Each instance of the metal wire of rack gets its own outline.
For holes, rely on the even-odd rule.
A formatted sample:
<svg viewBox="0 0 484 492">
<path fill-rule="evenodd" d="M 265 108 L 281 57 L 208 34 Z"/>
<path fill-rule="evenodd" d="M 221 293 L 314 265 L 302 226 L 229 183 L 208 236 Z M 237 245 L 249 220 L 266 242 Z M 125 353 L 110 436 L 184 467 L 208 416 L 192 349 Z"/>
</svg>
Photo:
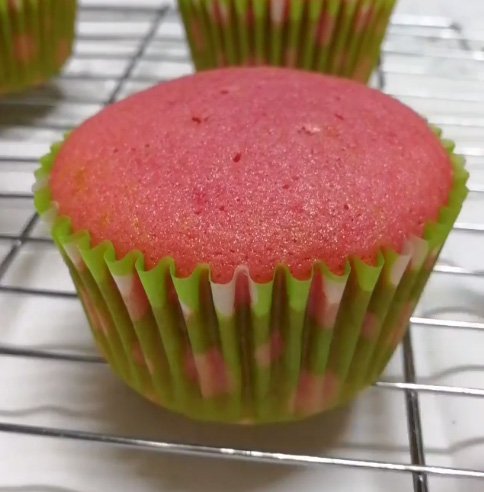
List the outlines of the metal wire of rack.
<svg viewBox="0 0 484 492">
<path fill-rule="evenodd" d="M 188 54 L 176 12 L 167 7 L 115 7 L 107 6 L 84 7 L 80 14 L 79 35 L 74 57 L 64 73 L 56 82 L 23 96 L 14 96 L 0 101 L 0 209 L 17 210 L 18 222 L 11 224 L 0 218 L 0 296 L 17 301 L 20 310 L 25 299 L 36 297 L 56 300 L 76 298 L 72 288 L 33 286 L 11 281 L 11 271 L 26 247 L 34 253 L 52 242 L 39 228 L 38 219 L 33 211 L 32 194 L 10 180 L 20 166 L 29 172 L 49 143 L 104 106 L 158 81 L 191 72 Z M 429 477 L 470 478 L 480 481 L 477 490 L 484 490 L 484 467 L 427 465 L 425 434 L 422 422 L 421 401 L 423 395 L 452 396 L 480 401 L 484 398 L 484 385 L 444 384 L 422 381 L 417 371 L 414 342 L 418 330 L 464 330 L 483 335 L 484 316 L 448 316 L 445 310 L 418 310 L 411 321 L 412 327 L 399 354 L 403 367 L 402 378 L 382 380 L 376 384 L 378 391 L 401 392 L 404 396 L 410 462 L 344 458 L 300 452 L 295 453 L 187 443 L 183 441 L 125 437 L 118 433 L 104 433 L 65 428 L 11 422 L 0 417 L 0 433 L 56 438 L 172 454 L 211 458 L 223 458 L 286 465 L 351 468 L 386 471 L 411 475 L 415 492 L 430 491 Z M 436 124 L 454 129 L 457 134 L 458 151 L 467 157 L 471 173 L 470 192 L 479 197 L 484 191 L 484 174 L 479 166 L 484 164 L 484 146 L 474 143 L 484 127 L 484 90 L 478 88 L 484 78 L 482 47 L 484 38 L 464 36 L 461 26 L 443 17 L 394 17 L 380 67 L 374 81 L 376 86 L 403 100 L 422 106 L 424 114 L 430 103 L 435 103 L 428 118 Z M 0 359 L 15 358 L 78 364 L 104 364 L 99 356 L 81 351 L 38 348 L 7 341 L 0 342 Z M 458 261 L 448 261 L 444 258 L 436 267 L 436 275 L 442 274 L 452 279 L 479 279 L 484 277 L 484 270 L 477 265 L 467 266 Z M 484 220 L 460 220 L 455 231 L 465 233 L 477 250 L 484 250 Z M 454 67 L 446 73 L 445 65 L 450 62 L 464 67 L 458 75 Z M 463 105 L 474 110 L 455 110 Z M 431 92 L 426 88 L 437 79 Z M 421 50 L 422 43 L 429 43 L 430 47 Z M 481 431 L 477 420 L 474 433 Z"/>
</svg>

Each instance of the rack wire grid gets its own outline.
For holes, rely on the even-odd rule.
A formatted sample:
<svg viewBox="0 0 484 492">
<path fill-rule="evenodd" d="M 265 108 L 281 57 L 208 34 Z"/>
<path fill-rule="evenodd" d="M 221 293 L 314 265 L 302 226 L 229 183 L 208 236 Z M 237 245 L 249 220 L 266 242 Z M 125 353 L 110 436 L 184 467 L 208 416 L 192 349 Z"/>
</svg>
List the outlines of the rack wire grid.
<svg viewBox="0 0 484 492">
<path fill-rule="evenodd" d="M 484 145 L 481 138 L 484 125 L 484 36 L 465 32 L 452 18 L 394 16 L 374 84 L 417 109 L 457 141 L 458 152 L 466 156 L 471 174 L 470 195 L 411 323 L 411 330 L 380 381 L 349 407 L 298 424 L 264 428 L 235 428 L 190 422 L 156 408 L 129 391 L 109 371 L 95 351 L 70 280 L 45 229 L 35 216 L 30 186 L 38 158 L 67 131 L 108 104 L 155 83 L 193 72 L 178 15 L 172 6 L 150 1 L 121 6 L 89 2 L 79 13 L 78 40 L 73 57 L 60 78 L 27 94 L 1 99 L 0 108 L 0 490 L 42 491 L 107 490 L 281 490 L 330 490 L 412 491 L 484 491 L 484 367 L 482 363 L 484 326 L 482 253 L 484 249 Z"/>
</svg>

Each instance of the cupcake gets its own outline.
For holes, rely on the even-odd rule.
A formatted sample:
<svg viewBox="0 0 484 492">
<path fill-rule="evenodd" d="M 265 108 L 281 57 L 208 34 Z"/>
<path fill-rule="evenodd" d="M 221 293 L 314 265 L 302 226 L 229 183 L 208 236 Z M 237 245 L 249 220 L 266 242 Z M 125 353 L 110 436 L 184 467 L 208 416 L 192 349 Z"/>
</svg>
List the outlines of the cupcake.
<svg viewBox="0 0 484 492">
<path fill-rule="evenodd" d="M 332 74 L 364 82 L 368 80 L 378 61 L 381 44 L 396 0 L 178 0 L 194 63 L 198 70 L 233 65 L 274 65 L 300 68 Z"/>
<path fill-rule="evenodd" d="M 76 0 L 56 0 L 40 1 L 18 0 L 0 0 L 0 94 L 19 91 L 28 87 L 40 84 L 58 73 L 70 54 L 74 35 L 74 26 L 76 10 Z"/>
<path fill-rule="evenodd" d="M 465 197 L 467 175 L 451 144 L 440 140 L 423 119 L 398 101 L 358 83 L 308 72 L 276 68 L 231 68 L 204 72 L 159 85 L 106 108 L 80 126 L 44 158 L 37 174 L 35 201 L 38 213 L 52 224 L 53 237 L 71 273 L 99 347 L 113 369 L 130 386 L 154 402 L 193 418 L 226 422 L 259 423 L 298 420 L 343 403 L 377 379 L 405 333 L 410 316 Z"/>
</svg>

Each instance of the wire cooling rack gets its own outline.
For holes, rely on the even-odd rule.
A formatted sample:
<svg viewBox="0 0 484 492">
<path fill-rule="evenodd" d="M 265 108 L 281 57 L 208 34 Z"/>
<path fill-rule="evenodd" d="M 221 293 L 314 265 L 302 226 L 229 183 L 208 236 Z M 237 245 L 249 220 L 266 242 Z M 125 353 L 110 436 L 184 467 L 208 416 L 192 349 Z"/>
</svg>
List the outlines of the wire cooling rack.
<svg viewBox="0 0 484 492">
<path fill-rule="evenodd" d="M 372 83 L 416 108 L 458 142 L 458 151 L 466 156 L 471 174 L 469 199 L 411 323 L 411 330 L 380 381 L 350 407 L 303 423 L 266 429 L 237 429 L 192 423 L 154 408 L 124 388 L 110 373 L 93 348 L 73 287 L 46 232 L 34 212 L 30 187 L 37 160 L 53 141 L 107 104 L 160 81 L 193 71 L 176 10 L 153 1 L 144 1 L 125 7 L 95 4 L 81 9 L 75 54 L 59 79 L 30 93 L 0 100 L 0 367 L 0 490 L 42 491 L 131 490 L 295 490 L 322 490 L 323 483 L 335 491 L 352 489 L 357 482 L 359 491 L 418 491 L 484 490 L 484 308 L 484 271 L 481 258 L 484 251 L 484 85 L 484 36 L 478 31 L 468 32 L 448 18 L 397 16 L 393 19 L 380 67 Z"/>
</svg>

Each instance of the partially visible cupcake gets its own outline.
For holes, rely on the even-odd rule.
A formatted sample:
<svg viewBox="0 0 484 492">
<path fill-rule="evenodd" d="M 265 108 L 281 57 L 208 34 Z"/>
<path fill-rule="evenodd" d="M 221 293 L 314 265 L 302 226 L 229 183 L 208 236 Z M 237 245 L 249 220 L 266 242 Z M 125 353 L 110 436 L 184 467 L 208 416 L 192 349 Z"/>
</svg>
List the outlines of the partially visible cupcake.
<svg viewBox="0 0 484 492">
<path fill-rule="evenodd" d="M 382 41 L 396 0 L 177 0 L 184 23 L 194 63 L 198 70 L 233 65 L 274 65 L 301 68 L 340 76 L 364 82 L 368 80 L 378 61 Z"/>
<path fill-rule="evenodd" d="M 70 55 L 74 36 L 74 29 L 76 13 L 76 0 L 0 0 L 0 94 L 20 91 L 28 87 L 37 85 L 47 80 L 58 73 Z"/>
<path fill-rule="evenodd" d="M 467 173 L 449 143 L 441 140 L 417 114 L 388 96 L 355 82 L 303 71 L 268 67 L 213 70 L 162 84 L 106 108 L 74 131 L 44 159 L 37 175 L 35 202 L 40 216 L 53 222 L 53 235 L 75 283 L 98 344 L 114 371 L 137 391 L 161 405 L 194 418 L 230 422 L 273 422 L 299 419 L 339 405 L 376 380 L 405 333 L 412 312 L 465 197 Z"/>
</svg>

